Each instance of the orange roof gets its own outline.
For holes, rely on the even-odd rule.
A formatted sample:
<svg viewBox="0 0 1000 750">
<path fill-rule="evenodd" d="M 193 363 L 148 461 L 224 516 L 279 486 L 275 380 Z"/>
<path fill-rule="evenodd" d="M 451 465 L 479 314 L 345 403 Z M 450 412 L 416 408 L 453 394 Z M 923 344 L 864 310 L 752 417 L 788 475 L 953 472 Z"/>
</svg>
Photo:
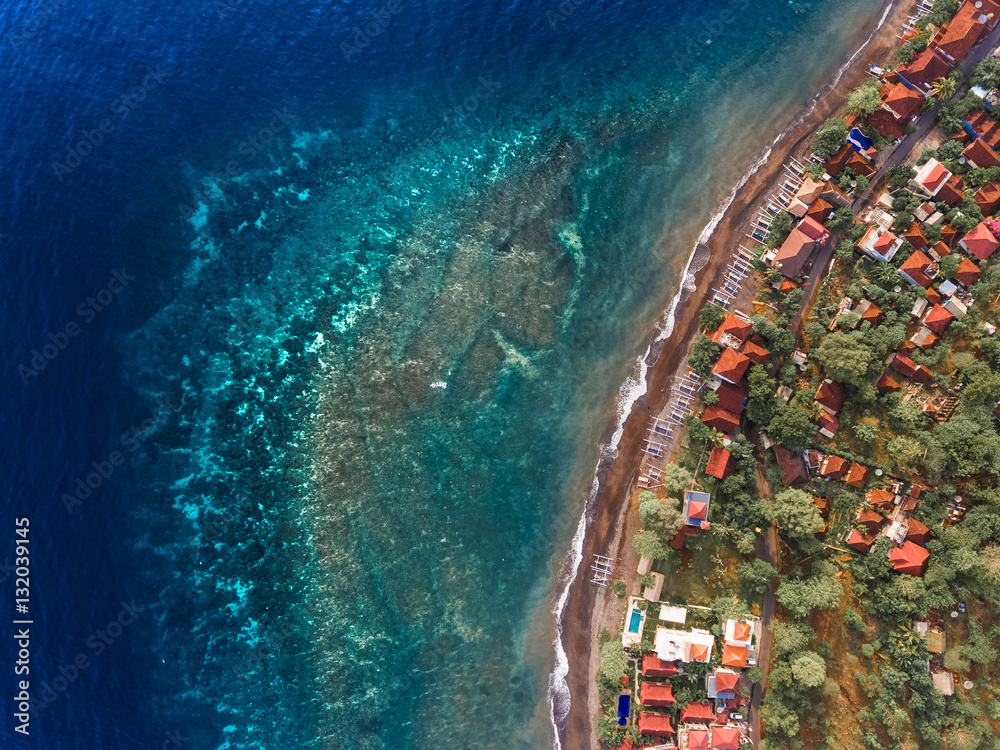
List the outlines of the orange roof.
<svg viewBox="0 0 1000 750">
<path fill-rule="evenodd" d="M 890 510 L 895 504 L 896 494 L 881 488 L 876 488 L 871 491 L 867 497 L 868 502 L 875 507 Z"/>
<path fill-rule="evenodd" d="M 891 370 L 887 369 L 876 383 L 876 388 L 880 393 L 884 394 L 901 389 L 901 385 L 897 378 L 893 374 Z"/>
<path fill-rule="evenodd" d="M 672 661 L 661 660 L 655 652 L 648 652 L 643 654 L 642 665 L 642 675 L 650 677 L 670 677 L 678 673 L 678 669 L 676 663 Z"/>
<path fill-rule="evenodd" d="M 719 479 L 723 479 L 731 475 L 735 472 L 736 464 L 735 460 L 732 456 L 731 452 L 716 445 L 713 449 L 708 462 L 705 471 L 708 475 Z"/>
<path fill-rule="evenodd" d="M 917 576 L 922 575 L 923 567 L 930 555 L 926 549 L 910 541 L 905 541 L 902 547 L 894 549 L 889 552 L 889 559 L 897 572 Z"/>
<path fill-rule="evenodd" d="M 826 477 L 832 479 L 841 479 L 846 472 L 848 465 L 848 461 L 841 457 L 832 454 L 825 457 L 819 471 L 820 476 Z"/>
<path fill-rule="evenodd" d="M 939 304 L 935 304 L 925 316 L 923 323 L 926 327 L 938 334 L 942 334 L 950 323 L 955 317 L 953 314 Z"/>
<path fill-rule="evenodd" d="M 875 303 L 870 303 L 869 305 L 861 315 L 861 321 L 869 321 L 875 324 L 880 318 L 882 311 Z"/>
<path fill-rule="evenodd" d="M 874 540 L 873 537 L 863 534 L 858 529 L 853 529 L 846 542 L 848 546 L 855 550 L 867 553 Z"/>
<path fill-rule="evenodd" d="M 738 646 L 726 645 L 723 650 L 722 660 L 722 664 L 726 666 L 745 668 L 747 665 L 747 648 Z"/>
<path fill-rule="evenodd" d="M 978 266 L 967 257 L 963 257 L 959 266 L 953 278 L 964 286 L 968 287 L 978 282 L 981 278 L 981 272 Z"/>
<path fill-rule="evenodd" d="M 740 736 L 738 728 L 731 726 L 715 726 L 712 731 L 712 750 L 739 750 Z"/>
<path fill-rule="evenodd" d="M 688 742 L 687 744 L 688 750 L 709 750 L 709 735 L 707 730 L 690 730 L 688 733 Z"/>
<path fill-rule="evenodd" d="M 660 736 L 673 734 L 674 730 L 672 726 L 668 715 L 648 712 L 640 712 L 638 718 L 638 729 L 639 733 Z"/>
<path fill-rule="evenodd" d="M 827 407 L 835 413 L 839 411 L 846 399 L 846 393 L 840 384 L 827 378 L 821 384 L 817 391 L 815 401 L 823 406 Z"/>
<path fill-rule="evenodd" d="M 921 93 L 908 87 L 902 83 L 897 83 L 883 103 L 902 120 L 909 120 L 918 112 L 925 99 Z"/>
<path fill-rule="evenodd" d="M 915 250 L 900 267 L 900 271 L 910 278 L 914 282 L 925 288 L 929 287 L 932 280 L 925 274 L 932 264 L 931 259 L 919 250 Z"/>
<path fill-rule="evenodd" d="M 640 701 L 643 705 L 660 706 L 667 706 L 672 705 L 675 701 L 670 684 L 657 683 L 648 681 L 643 681 L 640 688 Z"/>
<path fill-rule="evenodd" d="M 679 719 L 681 723 L 692 721 L 700 722 L 702 721 L 713 722 L 715 717 L 714 712 L 710 704 L 701 702 L 692 701 L 681 711 Z"/>
<path fill-rule="evenodd" d="M 952 64 L 947 61 L 933 48 L 929 48 L 916 55 L 908 65 L 900 67 L 897 72 L 907 80 L 916 85 L 930 84 L 938 79 L 947 75 L 952 68 Z"/>
<path fill-rule="evenodd" d="M 769 351 L 753 342 L 748 340 L 740 347 L 740 352 L 746 356 L 753 362 L 759 364 L 766 364 L 769 357 Z"/>
<path fill-rule="evenodd" d="M 946 31 L 938 43 L 937 47 L 940 52 L 956 62 L 962 61 L 977 42 L 986 29 L 985 25 L 977 20 L 978 13 L 973 2 L 965 2 L 947 26 Z"/>
<path fill-rule="evenodd" d="M 866 508 L 859 511 L 855 520 L 856 524 L 865 526 L 870 533 L 874 534 L 885 520 L 885 517 L 873 510 Z"/>
<path fill-rule="evenodd" d="M 932 194 L 945 182 L 950 175 L 950 173 L 942 164 L 938 163 L 923 180 L 922 185 Z"/>
<path fill-rule="evenodd" d="M 750 364 L 749 358 L 730 349 L 726 348 L 713 368 L 711 373 L 720 377 L 733 383 L 737 382 L 742 378 Z"/>
<path fill-rule="evenodd" d="M 851 464 L 850 468 L 843 480 L 849 485 L 861 489 L 868 480 L 870 472 L 869 468 L 856 462 Z"/>
<path fill-rule="evenodd" d="M 960 176 L 956 175 L 951 175 L 943 186 L 942 184 L 935 197 L 939 201 L 943 201 L 950 205 L 954 205 L 960 202 L 964 199 L 964 184 Z"/>
<path fill-rule="evenodd" d="M 773 261 L 778 265 L 783 275 L 790 278 L 798 275 L 815 246 L 814 241 L 798 228 L 794 228 L 790 233 L 776 253 Z"/>
<path fill-rule="evenodd" d="M 738 416 L 714 404 L 709 406 L 702 417 L 702 421 L 708 425 L 729 434 L 735 433 L 739 428 L 740 420 Z"/>
<path fill-rule="evenodd" d="M 976 256 L 979 260 L 983 260 L 991 256 L 1000 246 L 1000 242 L 987 227 L 982 221 L 980 224 L 962 238 L 961 243 L 972 254 Z"/>
<path fill-rule="evenodd" d="M 918 250 L 924 248 L 927 244 L 927 239 L 919 223 L 915 222 L 903 233 L 903 237 L 909 242 L 911 246 Z"/>
<path fill-rule="evenodd" d="M 688 517 L 692 519 L 704 520 L 707 516 L 707 503 L 700 501 L 693 501 L 689 503 Z"/>
<path fill-rule="evenodd" d="M 839 420 L 837 417 L 827 414 L 823 414 L 817 421 L 821 433 L 827 434 L 827 437 L 833 437 L 839 429 Z"/>
<path fill-rule="evenodd" d="M 736 673 L 726 672 L 716 672 L 716 691 L 726 693 L 735 692 L 740 679 L 740 675 Z"/>
<path fill-rule="evenodd" d="M 733 640 L 741 642 L 747 642 L 751 636 L 751 629 L 750 625 L 744 622 L 735 622 L 733 629 Z"/>
<path fill-rule="evenodd" d="M 976 167 L 986 168 L 993 167 L 1000 167 L 1000 159 L 992 148 L 988 145 L 980 138 L 977 138 L 964 149 L 962 155 Z"/>
<path fill-rule="evenodd" d="M 1000 204 L 1000 183 L 994 182 L 989 182 L 978 190 L 974 195 L 974 199 L 984 216 L 989 216 L 994 214 Z"/>
<path fill-rule="evenodd" d="M 741 381 L 739 386 L 728 382 L 721 381 L 715 391 L 718 398 L 717 406 L 738 416 L 743 413 L 748 397 L 748 386 L 745 381 Z"/>
<path fill-rule="evenodd" d="M 918 544 L 922 544 L 930 538 L 931 534 L 930 529 L 923 523 L 915 519 L 911 519 L 908 524 L 906 540 L 911 541 Z"/>
<path fill-rule="evenodd" d="M 718 342 L 723 335 L 727 333 L 742 342 L 746 340 L 752 329 L 751 324 L 732 314 L 727 314 L 721 324 L 711 333 L 710 337 L 712 341 Z"/>
<path fill-rule="evenodd" d="M 695 643 L 692 647 L 691 661 L 697 661 L 708 662 L 710 658 L 710 648 L 708 645 Z"/>
</svg>

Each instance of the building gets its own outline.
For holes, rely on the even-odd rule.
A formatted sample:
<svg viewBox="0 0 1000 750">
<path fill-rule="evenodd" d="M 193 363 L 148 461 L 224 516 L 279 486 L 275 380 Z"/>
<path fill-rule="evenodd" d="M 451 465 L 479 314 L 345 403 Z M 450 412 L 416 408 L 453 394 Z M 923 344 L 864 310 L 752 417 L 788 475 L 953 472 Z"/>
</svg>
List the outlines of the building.
<svg viewBox="0 0 1000 750">
<path fill-rule="evenodd" d="M 965 235 L 958 243 L 961 248 L 981 261 L 986 259 L 993 255 L 1000 246 L 1000 243 L 983 221 L 979 225 Z"/>
<path fill-rule="evenodd" d="M 954 65 L 947 60 L 934 48 L 929 47 L 915 56 L 910 63 L 897 69 L 900 79 L 910 84 L 925 94 L 929 94 L 935 81 L 948 75 Z"/>
<path fill-rule="evenodd" d="M 676 702 L 672 692 L 672 686 L 668 684 L 643 681 L 640 687 L 640 703 L 645 706 L 662 707 L 668 707 Z"/>
<path fill-rule="evenodd" d="M 840 384 L 828 378 L 823 380 L 817 392 L 814 403 L 818 405 L 828 414 L 832 416 L 836 415 L 842 407 L 846 399 L 846 393 Z"/>
<path fill-rule="evenodd" d="M 639 712 L 638 719 L 638 730 L 640 734 L 659 736 L 665 736 L 673 734 L 674 730 L 672 726 L 668 715 L 649 712 Z"/>
<path fill-rule="evenodd" d="M 716 445 L 713 449 L 705 470 L 706 474 L 721 480 L 735 473 L 736 467 L 736 461 L 731 452 Z"/>
<path fill-rule="evenodd" d="M 937 42 L 938 52 L 953 65 L 961 62 L 986 31 L 986 26 L 984 22 L 979 20 L 981 15 L 976 8 L 974 2 L 970 1 L 963 4 L 956 15 L 944 28 L 944 33 Z"/>
<path fill-rule="evenodd" d="M 787 209 L 792 215 L 801 218 L 805 216 L 809 208 L 816 200 L 819 195 L 824 189 L 824 183 L 815 180 L 810 176 L 806 176 L 804 180 L 789 203 Z"/>
<path fill-rule="evenodd" d="M 900 390 L 901 384 L 891 369 L 886 369 L 875 385 L 879 393 L 883 395 Z"/>
<path fill-rule="evenodd" d="M 953 314 L 939 304 L 935 304 L 925 315 L 922 322 L 925 327 L 937 334 L 943 334 L 948 325 L 956 318 Z"/>
<path fill-rule="evenodd" d="M 731 384 L 736 385 L 743 377 L 750 364 L 749 358 L 729 348 L 724 348 L 721 355 L 712 370 L 712 374 L 721 379 Z"/>
<path fill-rule="evenodd" d="M 916 250 L 908 257 L 900 267 L 899 271 L 911 284 L 927 288 L 931 285 L 933 279 L 937 274 L 937 268 L 930 258 L 920 250 Z"/>
<path fill-rule="evenodd" d="M 868 492 L 865 498 L 868 503 L 874 508 L 885 511 L 892 511 L 896 505 L 899 496 L 892 492 L 881 488 L 876 488 Z"/>
<path fill-rule="evenodd" d="M 921 383 L 927 382 L 932 376 L 931 372 L 926 366 L 918 365 L 910 358 L 895 351 L 891 356 L 888 363 L 890 367 L 898 372 L 906 378 L 914 380 Z"/>
<path fill-rule="evenodd" d="M 721 663 L 725 666 L 735 668 L 747 668 L 748 649 L 746 647 L 726 644 L 723 649 L 722 659 Z"/>
<path fill-rule="evenodd" d="M 776 459 L 781 470 L 782 474 L 782 482 L 784 486 L 797 486 L 808 482 L 808 476 L 802 455 L 798 453 L 792 453 L 780 445 L 776 445 L 775 448 Z"/>
<path fill-rule="evenodd" d="M 859 303 L 856 311 L 860 316 L 860 323 L 868 322 L 873 326 L 877 325 L 881 320 L 883 316 L 883 312 L 873 301 L 866 299 L 862 299 Z"/>
<path fill-rule="evenodd" d="M 927 349 L 933 346 L 938 341 L 938 336 L 928 328 L 923 326 L 911 337 L 910 341 L 916 346 L 922 349 Z"/>
<path fill-rule="evenodd" d="M 952 175 L 937 159 L 932 158 L 921 167 L 913 181 L 916 185 L 919 191 L 929 198 L 934 198 Z"/>
<path fill-rule="evenodd" d="M 832 439 L 836 434 L 839 429 L 839 418 L 827 414 L 820 417 L 817 422 L 819 429 L 819 433 L 828 439 Z"/>
<path fill-rule="evenodd" d="M 905 539 L 919 545 L 924 545 L 932 536 L 929 528 L 921 522 L 915 519 L 910 519 L 908 523 Z"/>
<path fill-rule="evenodd" d="M 978 282 L 981 278 L 981 272 L 978 266 L 967 257 L 962 257 L 961 262 L 953 277 L 956 282 L 967 288 Z"/>
<path fill-rule="evenodd" d="M 883 101 L 882 107 L 903 123 L 910 121 L 919 111 L 926 99 L 922 93 L 901 83 L 897 83 L 891 90 L 888 95 Z"/>
<path fill-rule="evenodd" d="M 747 340 L 740 349 L 740 352 L 746 356 L 753 362 L 757 364 L 766 364 L 769 358 L 769 351 L 755 342 Z"/>
<path fill-rule="evenodd" d="M 740 673 L 730 670 L 716 669 L 715 673 L 706 674 L 706 685 L 709 697 L 725 699 L 735 697 L 738 693 L 738 687 L 740 680 Z"/>
<path fill-rule="evenodd" d="M 989 182 L 978 190 L 974 195 L 974 199 L 984 216 L 990 216 L 994 214 L 1000 206 L 1000 183 L 996 182 Z"/>
<path fill-rule="evenodd" d="M 941 692 L 946 696 L 954 695 L 955 690 L 953 673 L 947 670 L 943 670 L 932 673 L 932 678 L 935 688 Z"/>
<path fill-rule="evenodd" d="M 846 544 L 853 549 L 864 554 L 868 553 L 876 537 L 862 532 L 857 529 L 853 529 L 846 539 Z"/>
<path fill-rule="evenodd" d="M 708 513 L 711 497 L 708 493 L 696 491 L 687 491 L 683 508 L 683 512 L 687 525 L 700 528 L 706 528 Z"/>
<path fill-rule="evenodd" d="M 678 740 L 680 750 L 710 750 L 709 745 L 709 733 L 707 729 L 696 729 L 683 727 L 678 730 Z"/>
<path fill-rule="evenodd" d="M 928 241 L 920 224 L 915 221 L 911 225 L 903 234 L 903 239 L 909 242 L 914 249 L 921 250 L 928 246 Z"/>
<path fill-rule="evenodd" d="M 677 674 L 679 670 L 676 662 L 661 660 L 655 652 L 648 652 L 643 654 L 642 661 L 642 673 L 644 677 L 649 677 L 668 678 Z"/>
<path fill-rule="evenodd" d="M 734 414 L 741 415 L 748 399 L 748 385 L 745 380 L 741 380 L 737 385 L 721 380 L 713 380 L 711 387 L 718 397 L 717 405 L 721 408 Z"/>
<path fill-rule="evenodd" d="M 867 483 L 869 479 L 871 471 L 869 467 L 853 462 L 844 478 L 845 483 L 856 488 L 863 488 Z"/>
<path fill-rule="evenodd" d="M 710 631 L 694 629 L 687 631 L 658 627 L 655 634 L 654 643 L 654 648 L 660 660 L 665 661 L 671 661 L 690 662 L 695 661 L 707 663 L 710 661 L 715 641 Z"/>
<path fill-rule="evenodd" d="M 884 516 L 871 509 L 864 508 L 859 510 L 855 519 L 855 524 L 859 526 L 864 526 L 868 535 L 875 537 L 886 520 Z"/>
<path fill-rule="evenodd" d="M 848 469 L 848 460 L 835 455 L 829 454 L 824 457 L 819 469 L 818 476 L 831 480 L 839 480 L 843 478 Z"/>
<path fill-rule="evenodd" d="M 679 723 L 712 723 L 715 719 L 715 713 L 711 705 L 703 702 L 691 701 L 686 708 L 680 712 Z"/>
<path fill-rule="evenodd" d="M 727 314 L 722 323 L 709 335 L 710 339 L 724 347 L 738 350 L 743 343 L 748 337 L 752 331 L 751 323 L 732 314 Z"/>
<path fill-rule="evenodd" d="M 714 404 L 707 407 L 702 417 L 702 421 L 706 424 L 727 434 L 735 434 L 739 429 L 740 421 L 740 417 L 722 408 L 718 404 Z"/>
<path fill-rule="evenodd" d="M 865 233 L 857 244 L 859 251 L 877 261 L 884 262 L 891 262 L 903 241 L 887 229 L 875 224 L 869 226 Z"/>
<path fill-rule="evenodd" d="M 906 541 L 901 547 L 893 549 L 889 552 L 889 559 L 896 571 L 907 575 L 918 576 L 922 575 L 925 566 L 930 554 L 926 549 L 910 541 Z"/>
<path fill-rule="evenodd" d="M 992 148 L 981 138 L 975 138 L 964 150 L 962 154 L 973 167 L 989 168 L 992 167 L 1000 167 L 1000 158 Z"/>
<path fill-rule="evenodd" d="M 712 750 L 739 750 L 741 739 L 739 729 L 734 726 L 716 726 L 712 728 L 711 746 Z"/>
</svg>

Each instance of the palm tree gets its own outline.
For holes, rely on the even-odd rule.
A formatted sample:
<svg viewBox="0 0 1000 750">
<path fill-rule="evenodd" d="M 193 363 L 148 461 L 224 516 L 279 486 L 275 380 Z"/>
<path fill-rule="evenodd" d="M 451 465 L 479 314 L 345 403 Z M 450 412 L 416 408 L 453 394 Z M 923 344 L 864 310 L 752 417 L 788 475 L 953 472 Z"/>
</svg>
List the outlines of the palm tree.
<svg viewBox="0 0 1000 750">
<path fill-rule="evenodd" d="M 954 79 L 943 77 L 932 83 L 932 92 L 940 102 L 951 98 L 955 94 L 956 88 L 956 83 Z"/>
<path fill-rule="evenodd" d="M 898 284 L 902 279 L 897 269 L 889 263 L 880 263 L 873 272 L 873 277 L 875 281 L 882 285 L 892 286 Z"/>
</svg>

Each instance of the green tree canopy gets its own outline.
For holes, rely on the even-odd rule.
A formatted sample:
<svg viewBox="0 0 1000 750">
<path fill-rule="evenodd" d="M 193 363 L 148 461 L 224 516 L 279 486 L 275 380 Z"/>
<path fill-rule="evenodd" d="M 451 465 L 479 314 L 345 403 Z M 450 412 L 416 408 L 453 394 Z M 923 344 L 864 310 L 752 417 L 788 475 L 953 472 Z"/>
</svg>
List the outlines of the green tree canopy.
<svg viewBox="0 0 1000 750">
<path fill-rule="evenodd" d="M 781 245 L 787 238 L 791 231 L 793 218 L 791 214 L 786 211 L 780 211 L 771 221 L 768 231 L 765 236 L 764 243 L 768 248 L 775 248 Z"/>
<path fill-rule="evenodd" d="M 790 450 L 805 450 L 819 428 L 812 422 L 808 411 L 802 408 L 784 405 L 779 408 L 767 428 L 767 434 L 775 441 Z"/>
<path fill-rule="evenodd" d="M 737 576 L 750 592 L 757 596 L 762 595 L 777 575 L 777 570 L 766 561 L 758 558 L 754 558 L 748 561 L 739 563 L 736 569 Z"/>
<path fill-rule="evenodd" d="M 629 668 L 630 660 L 624 651 L 620 640 L 614 639 L 602 645 L 601 650 L 599 673 L 601 680 L 609 684 L 620 684 L 621 677 L 626 674 Z"/>
<path fill-rule="evenodd" d="M 691 472 L 677 464 L 668 464 L 663 467 L 661 482 L 668 493 L 673 497 L 682 498 L 685 492 L 690 489 L 693 479 Z"/>
<path fill-rule="evenodd" d="M 843 118 L 831 117 L 820 127 L 812 143 L 812 151 L 821 158 L 826 159 L 832 156 L 846 143 L 848 126 Z"/>
<path fill-rule="evenodd" d="M 861 117 L 877 112 L 882 107 L 882 103 L 879 93 L 879 81 L 873 78 L 868 81 L 857 88 L 849 94 L 848 105 L 849 111 L 856 116 Z"/>
<path fill-rule="evenodd" d="M 810 352 L 810 355 L 816 359 L 830 378 L 838 382 L 858 386 L 862 383 L 872 362 L 872 352 L 868 347 L 849 334 L 838 331 L 826 336 L 821 345 Z"/>
<path fill-rule="evenodd" d="M 820 655 L 809 651 L 805 651 L 793 657 L 790 661 L 792 672 L 797 682 L 806 687 L 813 688 L 824 684 L 826 677 L 826 663 Z"/>
<path fill-rule="evenodd" d="M 790 488 L 778 493 L 775 498 L 774 507 L 774 512 L 783 534 L 794 539 L 799 539 L 813 536 L 822 523 L 822 517 L 812 495 L 802 490 Z"/>
<path fill-rule="evenodd" d="M 843 589 L 839 581 L 835 578 L 832 568 L 822 565 L 815 565 L 810 575 L 798 578 L 784 577 L 777 590 L 777 599 L 792 616 L 798 618 L 805 618 L 816 608 L 833 608 L 838 606 Z"/>
<path fill-rule="evenodd" d="M 688 365 L 700 376 L 704 378 L 709 376 L 714 365 L 717 360 L 722 347 L 708 337 L 703 335 L 695 343 L 693 347 L 692 352 L 687 361 Z"/>
<path fill-rule="evenodd" d="M 664 560 L 669 558 L 671 554 L 671 550 L 666 541 L 659 536 L 656 532 L 649 530 L 642 530 L 633 537 L 632 544 L 637 555 L 653 560 Z"/>
<path fill-rule="evenodd" d="M 679 501 L 673 498 L 658 499 L 654 496 L 650 499 L 643 501 L 640 495 L 639 516 L 645 529 L 656 532 L 661 538 L 672 539 L 683 523 Z M 652 493 L 641 493 L 645 495 L 652 495 Z"/>
<path fill-rule="evenodd" d="M 887 172 L 887 181 L 890 188 L 895 189 L 903 189 L 907 187 L 910 181 L 917 175 L 917 171 L 911 166 L 907 164 L 896 164 L 889 168 Z"/>
<path fill-rule="evenodd" d="M 777 409 L 776 385 L 774 380 L 769 376 L 765 367 L 759 364 L 754 364 L 750 369 L 748 377 L 748 400 L 746 408 L 747 417 L 759 427 L 766 427 L 773 418 Z"/>
<path fill-rule="evenodd" d="M 712 303 L 707 303 L 699 312 L 699 324 L 708 330 L 714 330 L 722 323 L 725 318 L 726 313 L 723 308 Z"/>
<path fill-rule="evenodd" d="M 853 211 L 849 206 L 845 206 L 836 209 L 825 223 L 825 227 L 832 232 L 838 232 L 848 228 L 853 223 L 854 217 Z"/>
</svg>

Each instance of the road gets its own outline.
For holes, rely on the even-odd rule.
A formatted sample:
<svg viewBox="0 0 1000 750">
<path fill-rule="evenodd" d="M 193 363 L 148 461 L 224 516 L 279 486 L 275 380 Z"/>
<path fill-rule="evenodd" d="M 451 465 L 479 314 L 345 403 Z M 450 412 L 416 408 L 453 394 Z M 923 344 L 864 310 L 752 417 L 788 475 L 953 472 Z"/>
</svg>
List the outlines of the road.
<svg viewBox="0 0 1000 750">
<path fill-rule="evenodd" d="M 759 713 L 763 693 L 766 689 L 767 679 L 770 666 L 773 637 L 770 628 L 775 610 L 775 601 L 776 581 L 772 581 L 765 592 L 761 611 L 762 629 L 758 659 L 758 666 L 761 672 L 761 681 L 751 690 L 750 717 L 750 737 L 754 747 L 758 747 L 761 734 L 761 723 Z M 778 550 L 776 529 L 773 523 L 765 536 L 757 538 L 754 556 L 762 559 L 778 569 Z M 771 487 L 763 472 L 763 468 L 759 465 L 756 475 L 757 492 L 769 501 L 773 501 Z"/>
</svg>

